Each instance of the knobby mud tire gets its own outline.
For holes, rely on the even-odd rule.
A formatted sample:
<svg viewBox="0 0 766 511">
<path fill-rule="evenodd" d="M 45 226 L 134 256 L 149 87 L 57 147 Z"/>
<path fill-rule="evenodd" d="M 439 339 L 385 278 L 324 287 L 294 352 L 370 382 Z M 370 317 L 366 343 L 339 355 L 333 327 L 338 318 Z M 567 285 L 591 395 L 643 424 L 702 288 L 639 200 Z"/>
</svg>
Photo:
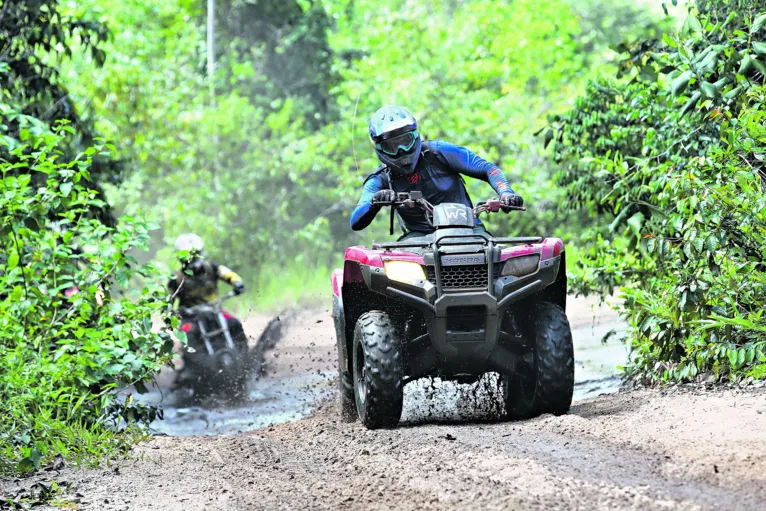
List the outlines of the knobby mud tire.
<svg viewBox="0 0 766 511">
<path fill-rule="evenodd" d="M 380 311 L 371 311 L 361 316 L 355 326 L 353 346 L 353 377 L 355 401 L 359 419 L 369 429 L 396 427 L 401 417 L 403 401 L 404 361 L 403 348 L 395 333 L 387 313 Z"/>
<path fill-rule="evenodd" d="M 507 416 L 511 420 L 527 419 L 546 413 L 561 415 L 567 413 L 570 409 L 574 387 L 574 357 L 571 330 L 564 309 L 550 302 L 543 302 L 531 306 L 523 319 L 525 334 L 535 339 L 531 353 L 521 358 L 517 374 L 503 377 L 503 392 Z"/>
</svg>

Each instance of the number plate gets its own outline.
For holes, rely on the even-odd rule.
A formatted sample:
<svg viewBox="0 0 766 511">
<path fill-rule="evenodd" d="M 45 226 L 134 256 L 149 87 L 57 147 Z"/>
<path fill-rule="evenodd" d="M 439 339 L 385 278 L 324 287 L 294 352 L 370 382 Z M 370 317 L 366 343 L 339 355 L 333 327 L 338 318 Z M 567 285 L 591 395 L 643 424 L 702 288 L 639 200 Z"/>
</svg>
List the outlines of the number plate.
<svg viewBox="0 0 766 511">
<path fill-rule="evenodd" d="M 486 264 L 485 254 L 457 254 L 455 255 L 447 255 L 441 257 L 441 266 L 477 265 Z"/>
</svg>

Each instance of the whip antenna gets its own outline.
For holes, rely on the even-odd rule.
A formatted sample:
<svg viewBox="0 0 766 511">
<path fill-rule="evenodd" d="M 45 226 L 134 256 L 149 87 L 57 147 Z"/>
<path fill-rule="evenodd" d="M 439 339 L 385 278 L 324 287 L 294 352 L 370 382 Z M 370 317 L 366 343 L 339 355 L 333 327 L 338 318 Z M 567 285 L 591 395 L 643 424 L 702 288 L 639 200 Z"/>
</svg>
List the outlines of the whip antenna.
<svg viewBox="0 0 766 511">
<path fill-rule="evenodd" d="M 361 91 L 357 98 L 354 111 L 352 123 L 352 142 L 353 154 L 356 166 L 358 173 L 360 170 L 359 165 L 357 159 L 355 148 L 355 122 L 358 106 L 361 96 Z"/>
</svg>

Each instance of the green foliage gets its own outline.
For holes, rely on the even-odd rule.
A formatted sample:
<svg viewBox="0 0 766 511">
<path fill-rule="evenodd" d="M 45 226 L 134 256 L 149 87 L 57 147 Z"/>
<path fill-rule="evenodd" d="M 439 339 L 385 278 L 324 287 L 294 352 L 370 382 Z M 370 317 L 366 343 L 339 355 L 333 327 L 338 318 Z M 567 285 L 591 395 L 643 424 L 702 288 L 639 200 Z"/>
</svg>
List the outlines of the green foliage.
<svg viewBox="0 0 766 511">
<path fill-rule="evenodd" d="M 237 309 L 246 313 L 254 309 L 260 313 L 278 313 L 287 309 L 300 306 L 326 306 L 332 291 L 328 287 L 328 276 L 331 272 L 331 268 L 316 268 L 294 263 L 281 270 L 281 278 L 276 279 L 271 275 L 261 273 L 258 280 L 253 283 L 254 292 L 250 294 L 249 299 L 241 305 L 237 302 L 231 305 Z"/>
<path fill-rule="evenodd" d="M 120 157 L 132 161 L 130 178 L 108 192 L 115 206 L 130 212 L 140 206 L 162 225 L 164 237 L 153 245 L 162 261 L 170 258 L 169 245 L 177 234 L 193 230 L 205 238 L 211 257 L 228 263 L 253 283 L 276 278 L 285 268 L 302 267 L 318 271 L 336 265 L 346 246 L 371 240 L 373 234 L 358 235 L 348 229 L 348 216 L 357 201 L 363 179 L 378 166 L 367 136 L 367 119 L 382 103 L 399 102 L 414 110 L 428 139 L 443 138 L 469 147 L 501 165 L 531 206 L 529 213 L 495 220 L 497 232 L 563 234 L 576 230 L 583 216 L 561 212 L 562 191 L 551 183 L 553 168 L 532 135 L 548 112 L 562 110 L 592 70 L 604 63 L 606 48 L 617 34 L 629 34 L 634 24 L 650 25 L 651 18 L 626 2 L 534 2 L 529 0 L 501 3 L 479 0 L 440 3 L 396 1 L 381 9 L 379 2 L 326 0 L 322 2 L 282 2 L 220 2 L 215 105 L 210 104 L 204 71 L 205 45 L 202 4 L 180 0 L 165 1 L 77 1 L 76 15 L 104 21 L 115 34 L 105 47 L 108 57 L 103 70 L 96 70 L 84 56 L 66 63 L 66 78 L 78 100 L 91 102 L 97 127 L 109 140 L 116 140 Z M 493 193 L 484 183 L 470 183 L 471 193 L 477 200 Z M 371 231 L 378 237 L 387 237 L 387 220 L 381 217 Z"/>
<path fill-rule="evenodd" d="M 326 31 L 331 28 L 331 19 L 323 8 L 321 2 L 302 2 L 297 0 L 262 2 L 235 0 L 217 2 L 217 17 L 219 21 L 218 44 L 222 43 L 227 50 L 226 58 L 231 60 L 226 69 L 235 88 L 241 87 L 252 101 L 266 103 L 272 99 L 290 97 L 302 106 L 302 118 L 313 127 L 319 127 L 336 116 L 330 91 L 335 84 L 337 77 L 333 69 L 333 52 L 328 43 Z M 256 70 L 247 69 L 249 59 L 256 59 L 265 78 L 254 87 L 252 76 Z M 222 86 L 224 91 L 230 90 L 231 86 Z"/>
<path fill-rule="evenodd" d="M 625 300 L 623 313 L 632 327 L 634 352 L 628 372 L 651 380 L 688 380 L 706 372 L 722 380 L 760 374 L 766 351 L 766 327 L 762 305 L 766 296 L 766 269 L 763 265 L 766 204 L 763 186 L 763 161 L 766 148 L 764 74 L 756 56 L 766 2 L 699 1 L 676 36 L 665 35 L 662 41 L 641 41 L 626 49 L 630 57 L 621 64 L 622 73 L 633 78 L 630 82 L 592 81 L 570 112 L 551 118 L 555 157 L 562 168 L 557 180 L 568 188 L 567 206 L 590 212 L 602 224 L 582 237 L 591 247 L 580 257 L 585 266 L 573 281 L 578 291 L 609 293 L 621 287 Z"/>
<path fill-rule="evenodd" d="M 0 453 L 0 472 L 32 470 L 59 453 L 86 462 L 117 452 L 136 438 L 131 428 L 120 434 L 116 428 L 119 422 L 151 421 L 156 411 L 116 401 L 115 389 L 130 384 L 140 387 L 169 360 L 172 343 L 168 330 L 172 323 L 154 332 L 152 316 L 167 312 L 166 294 L 152 266 L 140 266 L 129 253 L 136 249 L 146 249 L 151 225 L 140 218 L 123 217 L 118 228 L 109 227 L 90 217 L 89 212 L 104 205 L 88 184 L 93 158 L 110 146 L 92 147 L 71 160 L 64 157 L 60 148 L 73 129 L 64 124 L 55 130 L 21 133 L 22 144 L 11 148 L 4 139 L 0 143 L 10 154 L 13 162 L 0 159 L 0 244 Z M 42 185 L 33 186 L 32 174 L 46 176 Z M 140 284 L 139 291 L 129 294 L 128 287 Z"/>
<path fill-rule="evenodd" d="M 52 124 L 58 120 L 66 119 L 73 123 L 76 129 L 81 129 L 75 107 L 60 80 L 58 68 L 47 58 L 53 51 L 62 56 L 71 56 L 73 40 L 77 40 L 97 65 L 103 64 L 105 56 L 99 45 L 107 39 L 106 27 L 98 23 L 62 15 L 58 0 L 45 0 L 30 2 L 17 2 L 5 0 L 0 5 L 0 88 L 3 92 L 3 100 L 16 104 L 22 112 Z M 7 128 L 13 133 L 14 124 Z"/>
<path fill-rule="evenodd" d="M 13 2 L 0 0 L 0 206 L 0 471 L 31 471 L 57 453 L 88 463 L 117 453 L 142 433 L 119 425 L 150 421 L 157 412 L 116 399 L 116 390 L 130 384 L 138 388 L 170 358 L 172 319 L 158 328 L 152 321 L 167 312 L 166 296 L 155 269 L 137 259 L 170 260 L 169 242 L 181 232 L 194 231 L 205 237 L 211 256 L 247 275 L 258 307 L 281 308 L 288 300 L 329 295 L 328 275 L 346 247 L 388 234 L 385 217 L 366 235 L 350 232 L 347 221 L 366 175 L 378 166 L 365 133 L 368 117 L 383 103 L 399 102 L 415 111 L 427 138 L 444 138 L 472 149 L 503 167 L 531 206 L 529 215 L 493 219 L 496 231 L 567 235 L 578 230 L 589 215 L 559 210 L 565 193 L 551 182 L 555 167 L 532 135 L 546 114 L 564 110 L 586 79 L 614 56 L 606 48 L 624 37 L 657 32 L 652 19 L 627 1 L 600 0 L 420 2 L 396 0 L 384 6 L 372 0 L 224 0 L 217 2 L 216 72 L 207 77 L 204 2 L 185 0 L 100 0 Z M 472 196 L 482 199 L 492 193 L 484 183 L 470 183 Z M 108 221 L 106 197 L 123 215 L 118 225 Z M 163 227 L 156 236 L 138 211 L 145 211 Z M 638 232 L 645 226 L 633 212 L 626 223 Z M 96 132 L 117 145 L 94 143 Z M 758 54 L 760 38 L 747 47 Z"/>
<path fill-rule="evenodd" d="M 58 65 L 63 59 L 73 57 L 75 53 L 89 60 L 96 68 L 104 64 L 105 54 L 102 48 L 109 37 L 106 26 L 82 17 L 65 15 L 59 0 L 43 0 L 31 2 L 5 1 L 0 2 L 0 101 L 3 105 L 0 115 L 0 135 L 7 143 L 0 146 L 0 157 L 10 162 L 14 157 L 11 150 L 21 143 L 29 124 L 51 128 L 59 121 L 68 121 L 71 128 L 60 148 L 72 157 L 92 145 L 96 136 L 91 125 L 80 113 L 61 76 Z M 91 166 L 92 179 L 89 187 L 100 190 L 99 185 L 116 178 L 119 170 L 118 162 L 104 158 L 97 158 Z M 103 220 L 113 220 L 105 207 L 99 211 Z"/>
</svg>

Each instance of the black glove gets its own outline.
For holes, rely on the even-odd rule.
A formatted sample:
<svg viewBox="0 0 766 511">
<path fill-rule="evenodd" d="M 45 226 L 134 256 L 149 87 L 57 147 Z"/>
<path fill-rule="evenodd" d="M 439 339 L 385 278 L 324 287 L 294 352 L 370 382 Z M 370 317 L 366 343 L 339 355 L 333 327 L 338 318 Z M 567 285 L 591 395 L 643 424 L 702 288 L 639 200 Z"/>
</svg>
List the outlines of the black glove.
<svg viewBox="0 0 766 511">
<path fill-rule="evenodd" d="M 242 294 L 245 290 L 245 286 L 243 282 L 240 281 L 233 284 L 233 291 L 238 295 Z"/>
<path fill-rule="evenodd" d="M 373 198 L 374 202 L 381 203 L 391 203 L 395 201 L 396 197 L 396 192 L 390 189 L 385 189 L 379 191 L 375 193 Z"/>
<path fill-rule="evenodd" d="M 506 193 L 501 196 L 501 201 L 504 206 L 519 207 L 523 206 L 524 202 L 521 196 L 514 193 Z"/>
</svg>

